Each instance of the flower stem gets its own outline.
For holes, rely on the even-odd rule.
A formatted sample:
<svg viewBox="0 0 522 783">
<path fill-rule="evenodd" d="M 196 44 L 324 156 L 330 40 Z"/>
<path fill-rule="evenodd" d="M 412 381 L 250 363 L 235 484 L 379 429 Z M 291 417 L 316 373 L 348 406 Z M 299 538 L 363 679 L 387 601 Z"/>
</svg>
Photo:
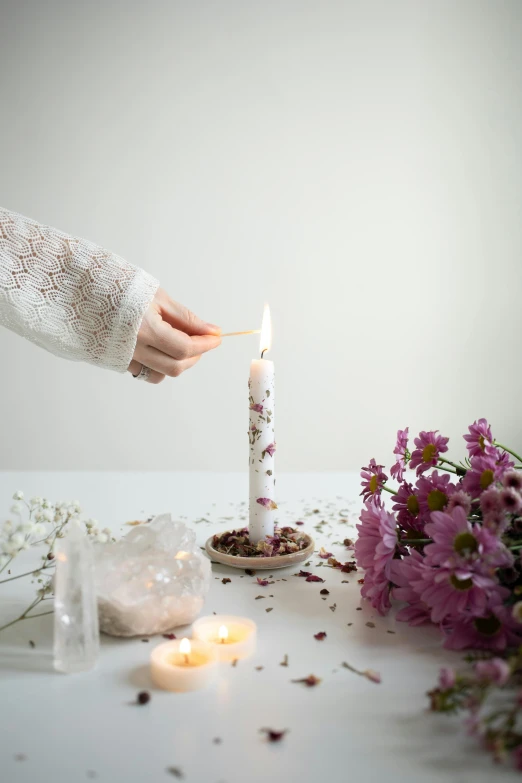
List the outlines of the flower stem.
<svg viewBox="0 0 522 783">
<path fill-rule="evenodd" d="M 0 568 L 0 574 L 5 570 L 12 561 L 13 559 L 13 557 L 11 557 L 4 565 L 4 566 Z"/>
<path fill-rule="evenodd" d="M 515 457 L 518 461 L 522 463 L 522 457 L 512 450 L 505 446 L 495 441 L 492 444 L 502 449 L 510 454 Z"/>
<path fill-rule="evenodd" d="M 382 489 L 393 495 L 397 494 L 397 491 L 387 487 L 384 485 L 382 485 Z"/>
<path fill-rule="evenodd" d="M 451 466 L 457 470 L 451 472 L 457 472 L 458 476 L 459 474 L 459 470 L 463 470 L 463 468 L 455 463 L 440 456 L 438 458 L 439 462 L 441 462 Z M 439 467 L 441 467 L 440 464 Z"/>
<path fill-rule="evenodd" d="M 438 469 L 447 472 L 457 475 L 459 475 L 455 469 L 445 467 L 442 465 L 437 465 Z"/>
<path fill-rule="evenodd" d="M 39 576 L 46 570 L 44 566 L 42 568 L 27 572 L 14 576 L 1 580 L 0 581 L 0 585 L 23 577 L 30 575 Z"/>
</svg>

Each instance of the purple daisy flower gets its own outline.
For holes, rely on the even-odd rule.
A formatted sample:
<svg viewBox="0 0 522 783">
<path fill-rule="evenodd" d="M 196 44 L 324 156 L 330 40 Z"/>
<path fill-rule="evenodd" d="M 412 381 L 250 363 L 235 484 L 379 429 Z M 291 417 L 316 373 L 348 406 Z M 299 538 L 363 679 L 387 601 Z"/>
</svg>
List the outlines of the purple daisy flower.
<svg viewBox="0 0 522 783">
<path fill-rule="evenodd" d="M 482 617 L 462 616 L 444 623 L 443 628 L 446 638 L 444 645 L 445 649 L 459 650 L 471 648 L 491 650 L 501 652 L 508 647 L 519 646 L 522 640 L 522 626 L 514 620 L 507 609 L 502 604 L 497 595 L 490 600 L 486 613 Z"/>
<path fill-rule="evenodd" d="M 373 499 L 365 504 L 360 517 L 361 524 L 357 525 L 359 536 L 355 544 L 355 556 L 358 564 L 365 569 L 374 569 L 377 575 L 384 573 L 389 580 L 391 565 L 398 541 L 396 522 L 394 516 L 388 512 Z"/>
<path fill-rule="evenodd" d="M 462 507 L 467 517 L 471 511 L 472 503 L 472 499 L 470 495 L 462 490 L 456 490 L 451 496 L 446 507 L 446 511 L 449 513 L 455 508 Z"/>
<path fill-rule="evenodd" d="M 471 469 L 468 470 L 462 481 L 462 488 L 466 491 L 475 499 L 480 497 L 480 495 L 492 485 L 497 477 L 497 465 L 494 456 L 490 455 L 484 455 L 471 458 Z"/>
<path fill-rule="evenodd" d="M 421 531 L 423 528 L 423 522 L 420 516 L 420 508 L 418 494 L 411 483 L 403 482 L 397 492 L 393 497 L 393 510 L 397 512 L 397 520 L 402 527 Z"/>
<path fill-rule="evenodd" d="M 397 438 L 396 445 L 393 452 L 397 457 L 395 464 L 391 468 L 390 472 L 392 477 L 399 482 L 402 482 L 406 466 L 408 438 L 409 429 L 407 426 L 404 430 L 399 430 L 397 433 Z"/>
<path fill-rule="evenodd" d="M 364 480 L 361 482 L 362 490 L 361 494 L 365 502 L 369 500 L 372 496 L 377 497 L 382 493 L 382 487 L 388 479 L 388 476 L 382 471 L 383 465 L 377 465 L 376 461 L 372 458 L 368 466 L 361 469 L 361 478 Z"/>
<path fill-rule="evenodd" d="M 422 431 L 417 439 L 415 438 L 414 443 L 417 448 L 412 452 L 410 464 L 411 469 L 416 468 L 418 475 L 437 465 L 438 459 L 440 454 L 445 453 L 448 449 L 447 444 L 450 439 L 436 434 L 439 431 Z"/>
<path fill-rule="evenodd" d="M 382 571 L 378 572 L 373 568 L 365 569 L 364 582 L 361 591 L 362 597 L 370 601 L 371 605 L 383 616 L 388 612 L 391 607 L 390 595 L 391 583 Z"/>
<path fill-rule="evenodd" d="M 499 492 L 501 506 L 506 513 L 513 514 L 518 514 L 522 508 L 522 497 L 518 492 L 511 488 L 504 488 Z"/>
<path fill-rule="evenodd" d="M 430 617 L 432 622 L 439 623 L 447 618 L 456 618 L 466 614 L 473 616 L 483 616 L 486 612 L 489 599 L 495 592 L 504 597 L 509 596 L 509 591 L 499 586 L 494 579 L 473 570 L 429 567 L 427 562 L 422 570 L 421 580 L 413 582 L 413 588 L 420 592 L 420 598 L 430 609 Z"/>
<path fill-rule="evenodd" d="M 481 418 L 468 427 L 469 434 L 464 435 L 464 439 L 467 443 L 467 448 L 469 452 L 470 456 L 481 456 L 485 451 L 487 444 L 492 444 L 493 440 L 490 426 L 485 418 Z"/>
<path fill-rule="evenodd" d="M 453 509 L 451 513 L 437 512 L 431 514 L 431 522 L 425 525 L 426 534 L 432 538 L 433 542 L 425 547 L 426 565 L 440 566 L 445 568 L 466 570 L 471 569 L 475 572 L 490 573 L 492 569 L 511 566 L 514 558 L 497 536 L 477 523 L 472 525 L 461 506 Z"/>
<path fill-rule="evenodd" d="M 418 500 L 421 513 L 428 519 L 431 512 L 436 511 L 441 511 L 446 508 L 450 497 L 457 487 L 450 482 L 450 475 L 446 474 L 441 474 L 435 470 L 428 476 L 421 476 L 416 482 Z"/>
<path fill-rule="evenodd" d="M 522 477 L 521 472 L 514 470 L 510 470 L 504 474 L 502 479 L 502 483 L 504 487 L 513 489 L 518 492 L 522 494 Z"/>
<path fill-rule="evenodd" d="M 396 617 L 398 621 L 406 622 L 411 626 L 415 626 L 430 622 L 430 609 L 421 599 L 419 594 L 412 586 L 413 581 L 418 582 L 422 568 L 423 558 L 417 550 L 411 550 L 410 555 L 400 560 L 394 559 L 391 568 L 391 579 L 396 586 L 392 590 L 393 597 L 408 604 L 399 611 Z"/>
</svg>

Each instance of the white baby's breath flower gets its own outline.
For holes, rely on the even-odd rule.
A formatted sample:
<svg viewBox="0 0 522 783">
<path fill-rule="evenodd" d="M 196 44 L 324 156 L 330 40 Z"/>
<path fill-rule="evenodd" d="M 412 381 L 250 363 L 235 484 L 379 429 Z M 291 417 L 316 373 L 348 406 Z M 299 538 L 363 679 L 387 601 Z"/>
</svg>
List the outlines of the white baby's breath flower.
<svg viewBox="0 0 522 783">
<path fill-rule="evenodd" d="M 36 536 L 40 536 L 44 534 L 46 529 L 44 525 L 42 524 L 35 524 L 32 530 L 32 534 Z"/>
<path fill-rule="evenodd" d="M 109 538 L 110 537 L 106 534 L 102 532 L 98 533 L 98 534 L 96 538 L 96 542 L 99 543 L 103 544 L 108 542 Z"/>
<path fill-rule="evenodd" d="M 49 508 L 45 508 L 40 515 L 41 519 L 37 520 L 40 521 L 49 523 L 53 522 L 54 518 L 53 513 Z"/>
<path fill-rule="evenodd" d="M 48 509 L 50 506 L 49 501 L 45 498 L 42 499 L 42 503 L 41 505 L 43 509 Z"/>
<path fill-rule="evenodd" d="M 12 534 L 9 540 L 12 546 L 21 548 L 25 541 L 25 535 L 21 532 L 17 531 Z"/>
<path fill-rule="evenodd" d="M 30 499 L 30 505 L 33 506 L 37 506 L 41 505 L 42 499 L 42 498 L 38 496 L 34 496 L 34 497 Z"/>
<path fill-rule="evenodd" d="M 88 519 L 85 523 L 87 530 L 91 530 L 93 528 L 97 527 L 97 523 L 96 520 L 92 519 Z"/>
<path fill-rule="evenodd" d="M 6 520 L 3 525 L 3 532 L 8 533 L 13 530 L 13 522 L 10 520 Z"/>
<path fill-rule="evenodd" d="M 13 499 L 18 501 L 23 499 L 24 498 L 24 494 L 23 492 L 19 490 L 20 491 L 16 491 L 13 496 Z"/>
<path fill-rule="evenodd" d="M 20 503 L 16 503 L 12 505 L 10 509 L 11 513 L 16 514 L 20 514 L 22 510 L 22 507 Z"/>
</svg>

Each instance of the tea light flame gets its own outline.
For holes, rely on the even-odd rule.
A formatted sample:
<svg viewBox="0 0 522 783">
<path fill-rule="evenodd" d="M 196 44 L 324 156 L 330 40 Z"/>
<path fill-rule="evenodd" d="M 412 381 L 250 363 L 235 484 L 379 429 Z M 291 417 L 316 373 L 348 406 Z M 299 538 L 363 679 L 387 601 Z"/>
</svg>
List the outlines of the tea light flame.
<svg viewBox="0 0 522 783">
<path fill-rule="evenodd" d="M 229 634 L 228 629 L 225 625 L 221 625 L 219 629 L 219 638 L 222 644 L 223 643 L 228 639 Z"/>
<path fill-rule="evenodd" d="M 268 304 L 265 304 L 262 322 L 260 342 L 261 358 L 266 351 L 270 350 L 272 341 L 272 334 L 270 310 Z"/>
<path fill-rule="evenodd" d="M 180 643 L 179 650 L 182 655 L 184 658 L 184 662 L 187 666 L 189 663 L 189 656 L 191 652 L 191 646 L 190 642 L 188 638 L 183 638 Z"/>
</svg>

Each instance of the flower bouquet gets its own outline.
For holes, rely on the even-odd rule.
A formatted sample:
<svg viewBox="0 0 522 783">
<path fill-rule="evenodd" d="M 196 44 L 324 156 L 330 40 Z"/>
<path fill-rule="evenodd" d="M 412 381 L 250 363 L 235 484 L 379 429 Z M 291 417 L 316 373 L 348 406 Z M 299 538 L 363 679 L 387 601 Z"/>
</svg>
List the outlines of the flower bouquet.
<svg viewBox="0 0 522 783">
<path fill-rule="evenodd" d="M 362 594 L 382 616 L 390 610 L 392 598 L 401 604 L 396 619 L 414 626 L 429 623 L 439 626 L 446 649 L 476 651 L 467 655 L 468 668 L 461 672 L 443 668 L 437 687 L 430 692 L 431 709 L 441 712 L 468 711 L 467 726 L 500 761 L 511 757 L 522 772 L 522 566 L 519 559 L 522 548 L 522 457 L 494 440 L 489 423 L 483 418 L 473 423 L 464 437 L 468 454 L 462 463 L 447 460 L 448 440 L 436 431 L 421 432 L 408 451 L 408 428 L 398 432 L 391 475 L 399 486 L 391 489 L 383 467 L 373 459 L 361 472 L 364 503 L 354 555 L 364 571 Z M 383 504 L 383 492 L 390 493 L 391 513 Z M 416 471 L 416 481 L 406 476 L 406 467 Z"/>
</svg>

